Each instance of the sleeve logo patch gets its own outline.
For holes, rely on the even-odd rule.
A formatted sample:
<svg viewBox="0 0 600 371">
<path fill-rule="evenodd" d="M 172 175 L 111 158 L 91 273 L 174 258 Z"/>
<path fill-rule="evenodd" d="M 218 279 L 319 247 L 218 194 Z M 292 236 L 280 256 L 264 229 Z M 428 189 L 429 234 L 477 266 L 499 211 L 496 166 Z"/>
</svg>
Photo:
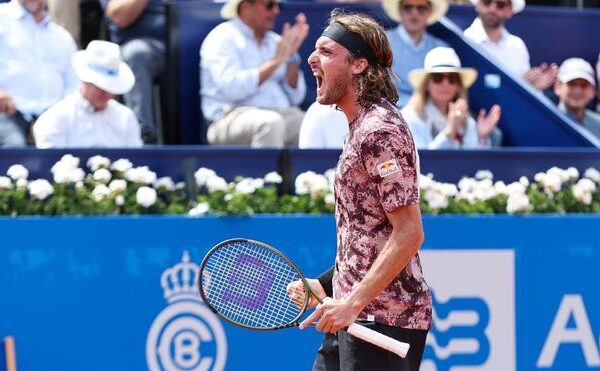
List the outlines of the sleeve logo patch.
<svg viewBox="0 0 600 371">
<path fill-rule="evenodd" d="M 396 159 L 393 159 L 377 164 L 377 170 L 380 176 L 382 177 L 386 177 L 400 172 L 400 169 L 396 161 Z"/>
</svg>

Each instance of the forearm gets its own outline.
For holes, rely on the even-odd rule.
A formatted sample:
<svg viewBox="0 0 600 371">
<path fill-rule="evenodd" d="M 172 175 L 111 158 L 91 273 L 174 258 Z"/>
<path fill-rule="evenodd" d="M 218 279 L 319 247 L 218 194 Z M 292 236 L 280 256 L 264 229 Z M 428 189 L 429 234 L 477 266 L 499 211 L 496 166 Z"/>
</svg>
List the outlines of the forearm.
<svg viewBox="0 0 600 371">
<path fill-rule="evenodd" d="M 365 276 L 357 287 L 352 293 L 347 301 L 358 313 L 384 290 L 405 268 L 416 253 L 423 241 L 423 235 L 420 220 L 406 220 L 401 228 L 395 228 L 382 250 Z"/>
<path fill-rule="evenodd" d="M 286 79 L 289 86 L 294 89 L 298 86 L 299 70 L 299 65 L 295 63 L 289 63 L 287 64 L 286 73 Z"/>
<path fill-rule="evenodd" d="M 319 275 L 317 279 L 323 288 L 328 297 L 333 297 L 332 284 L 333 275 L 334 271 L 334 267 L 333 266 L 327 270 Z"/>
<path fill-rule="evenodd" d="M 148 4 L 149 0 L 111 0 L 106 7 L 106 16 L 120 28 L 126 28 L 136 21 L 142 13 Z"/>
<path fill-rule="evenodd" d="M 264 63 L 258 68 L 259 72 L 259 86 L 265 81 L 278 69 L 281 64 L 285 62 L 282 58 L 276 57 L 271 59 Z"/>
</svg>

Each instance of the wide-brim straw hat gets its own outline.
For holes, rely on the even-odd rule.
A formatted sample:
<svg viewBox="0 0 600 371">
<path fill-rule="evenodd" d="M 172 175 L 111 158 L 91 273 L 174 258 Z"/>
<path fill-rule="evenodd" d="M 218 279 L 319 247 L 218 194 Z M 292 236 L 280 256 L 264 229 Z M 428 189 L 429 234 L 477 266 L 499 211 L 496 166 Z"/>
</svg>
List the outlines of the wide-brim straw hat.
<svg viewBox="0 0 600 371">
<path fill-rule="evenodd" d="M 240 4 L 243 0 L 228 0 L 222 7 L 220 12 L 220 16 L 224 19 L 232 19 L 237 17 L 238 15 L 238 8 Z"/>
<path fill-rule="evenodd" d="M 524 9 L 526 4 L 525 0 L 511 0 L 512 8 L 514 14 L 521 12 Z M 477 4 L 479 0 L 470 0 L 473 5 L 475 5 Z"/>
<path fill-rule="evenodd" d="M 99 40 L 95 40 L 90 42 L 85 50 L 78 51 L 73 55 L 72 64 L 75 71 L 80 80 L 94 85 L 103 90 L 116 95 L 124 94 L 130 91 L 135 82 L 135 78 L 131 69 L 126 63 L 122 61 L 119 45 L 111 42 Z"/>
<path fill-rule="evenodd" d="M 431 25 L 438 21 L 441 17 L 445 15 L 448 9 L 448 4 L 447 0 L 429 0 L 432 6 L 432 11 L 430 15 L 427 20 L 427 24 Z M 403 1 L 401 0 L 383 0 L 382 5 L 384 10 L 390 19 L 394 20 L 396 22 L 401 23 L 402 21 L 400 14 L 399 4 Z"/>
<path fill-rule="evenodd" d="M 428 74 L 435 73 L 458 73 L 461 78 L 461 80 L 463 87 L 468 88 L 476 81 L 478 74 L 474 68 L 470 68 L 462 67 L 460 60 L 454 49 L 446 47 L 437 47 L 428 52 L 424 61 L 424 68 L 413 70 L 409 72 L 409 80 L 412 86 L 415 88 L 419 87 L 423 82 Z"/>
</svg>

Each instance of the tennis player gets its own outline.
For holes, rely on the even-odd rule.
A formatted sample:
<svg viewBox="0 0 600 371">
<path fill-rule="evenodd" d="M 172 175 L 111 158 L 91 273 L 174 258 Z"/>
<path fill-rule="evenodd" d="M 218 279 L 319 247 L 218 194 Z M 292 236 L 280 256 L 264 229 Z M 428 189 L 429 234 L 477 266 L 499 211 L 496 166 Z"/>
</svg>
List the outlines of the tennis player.
<svg viewBox="0 0 600 371">
<path fill-rule="evenodd" d="M 337 254 L 334 268 L 310 282 L 317 293 L 329 295 L 302 324 L 301 329 L 318 320 L 316 328 L 326 334 L 312 370 L 340 370 L 347 371 L 370 370 L 418 371 L 432 317 L 431 295 L 422 273 L 418 251 L 424 239 L 420 213 L 418 184 L 419 160 L 409 129 L 395 105 L 398 95 L 391 78 L 392 52 L 383 28 L 371 18 L 358 14 L 346 14 L 335 10 L 308 60 L 317 82 L 317 102 L 327 105 L 336 104 L 348 118 L 349 132 L 337 166 L 335 182 L 337 237 Z M 343 330 L 355 321 L 381 333 L 410 344 L 408 355 L 403 359 L 392 353 L 355 338 Z"/>
</svg>

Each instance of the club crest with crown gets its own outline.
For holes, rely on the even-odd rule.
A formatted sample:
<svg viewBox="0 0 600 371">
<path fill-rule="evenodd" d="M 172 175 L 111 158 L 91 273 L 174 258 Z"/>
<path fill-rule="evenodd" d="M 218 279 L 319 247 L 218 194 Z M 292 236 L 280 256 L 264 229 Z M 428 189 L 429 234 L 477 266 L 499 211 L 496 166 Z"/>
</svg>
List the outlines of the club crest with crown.
<svg viewBox="0 0 600 371">
<path fill-rule="evenodd" d="M 227 357 L 227 342 L 225 333 L 219 319 L 203 304 L 197 291 L 198 273 L 198 265 L 190 261 L 190 255 L 188 251 L 184 251 L 181 261 L 163 272 L 160 278 L 160 283 L 164 293 L 164 297 L 168 305 L 154 320 L 147 335 L 146 344 L 146 359 L 149 371 L 178 370 L 224 370 Z"/>
</svg>

